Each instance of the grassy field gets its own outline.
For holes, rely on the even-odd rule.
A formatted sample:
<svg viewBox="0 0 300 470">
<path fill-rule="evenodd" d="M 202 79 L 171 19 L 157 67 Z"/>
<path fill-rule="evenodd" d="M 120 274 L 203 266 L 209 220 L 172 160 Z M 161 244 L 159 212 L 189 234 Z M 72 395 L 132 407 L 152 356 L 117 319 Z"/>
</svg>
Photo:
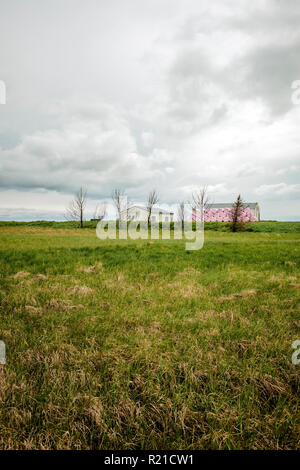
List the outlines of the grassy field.
<svg viewBox="0 0 300 470">
<path fill-rule="evenodd" d="M 245 231 L 254 232 L 277 233 L 300 233 L 300 222 L 287 222 L 265 221 L 260 221 L 262 222 L 245 223 Z M 50 228 L 71 229 L 78 228 L 78 222 L 74 221 L 35 221 L 29 222 L 7 221 L 0 221 L 0 227 L 21 227 Z M 229 223 L 219 222 L 205 222 L 205 229 L 214 231 L 229 232 Z M 97 222 L 95 221 L 85 221 L 83 229 L 87 229 L 96 228 Z M 175 226 L 171 223 L 171 228 Z"/>
<path fill-rule="evenodd" d="M 294 449 L 299 448 L 299 366 L 291 363 L 292 342 L 300 338 L 299 287 L 300 233 L 229 233 L 210 230 L 206 232 L 204 249 L 187 252 L 183 241 L 113 241 L 96 239 L 95 230 L 4 224 L 0 229 L 0 338 L 6 342 L 7 364 L 0 367 L 0 449 Z"/>
</svg>

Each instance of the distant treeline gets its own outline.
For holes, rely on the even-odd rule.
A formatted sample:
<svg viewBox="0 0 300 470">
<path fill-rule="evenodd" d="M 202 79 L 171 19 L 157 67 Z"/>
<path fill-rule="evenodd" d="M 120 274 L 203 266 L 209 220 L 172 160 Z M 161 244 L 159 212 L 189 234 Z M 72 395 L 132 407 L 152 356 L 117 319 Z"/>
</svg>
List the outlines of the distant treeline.
<svg viewBox="0 0 300 470">
<path fill-rule="evenodd" d="M 262 221 L 258 222 L 250 222 L 245 224 L 245 231 L 249 232 L 286 233 L 300 233 L 300 222 L 288 222 L 266 221 Z M 69 229 L 78 228 L 78 221 L 43 221 L 17 222 L 19 221 L 0 221 L 0 227 L 18 226 L 33 227 L 39 227 L 63 229 Z M 205 222 L 205 230 L 209 230 L 221 232 L 228 232 L 230 224 L 225 222 Z M 85 221 L 84 225 L 84 229 L 95 229 L 97 225 L 97 221 Z M 170 222 L 170 229 L 174 230 L 174 222 Z M 195 230 L 195 223 L 193 223 L 193 227 Z M 160 228 L 162 228 L 162 224 L 160 222 Z M 169 223 L 163 223 L 165 226 Z"/>
</svg>

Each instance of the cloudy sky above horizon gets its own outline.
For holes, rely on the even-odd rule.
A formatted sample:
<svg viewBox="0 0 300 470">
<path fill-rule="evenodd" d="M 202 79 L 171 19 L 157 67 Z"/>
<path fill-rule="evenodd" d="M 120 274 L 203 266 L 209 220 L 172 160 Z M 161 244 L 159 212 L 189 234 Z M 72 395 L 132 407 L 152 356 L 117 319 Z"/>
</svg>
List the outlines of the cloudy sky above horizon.
<svg viewBox="0 0 300 470">
<path fill-rule="evenodd" d="M 158 189 L 162 206 L 190 199 L 191 192 L 200 186 L 207 185 L 213 202 L 232 202 L 240 192 L 247 202 L 259 201 L 263 219 L 300 220 L 300 105 L 291 103 L 292 83 L 300 78 L 300 4 L 298 0 L 217 1 L 197 0 L 94 0 L 0 1 L 0 79 L 6 83 L 6 105 L 0 104 L 0 220 L 60 219 L 73 194 L 81 185 L 88 189 L 90 212 L 100 200 L 109 200 L 112 189 L 118 187 L 125 189 L 131 200 L 142 203 L 152 188 Z"/>
</svg>

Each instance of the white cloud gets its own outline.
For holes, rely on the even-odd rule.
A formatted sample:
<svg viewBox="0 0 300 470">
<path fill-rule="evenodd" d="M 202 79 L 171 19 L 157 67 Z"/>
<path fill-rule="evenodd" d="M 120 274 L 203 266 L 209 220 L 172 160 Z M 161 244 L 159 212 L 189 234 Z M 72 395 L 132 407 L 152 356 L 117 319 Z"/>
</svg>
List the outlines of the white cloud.
<svg viewBox="0 0 300 470">
<path fill-rule="evenodd" d="M 293 184 L 279 183 L 277 184 L 267 184 L 259 186 L 254 192 L 258 195 L 267 195 L 271 194 L 280 195 L 287 195 L 295 193 L 299 193 L 300 196 L 300 184 Z"/>
<path fill-rule="evenodd" d="M 173 173 L 174 173 L 175 169 L 172 167 L 167 167 L 166 166 L 165 171 L 170 174 Z"/>
<path fill-rule="evenodd" d="M 142 131 L 141 138 L 142 142 L 145 148 L 147 148 L 151 147 L 153 143 L 154 137 L 152 132 L 148 132 L 144 131 L 143 133 Z"/>
<path fill-rule="evenodd" d="M 107 192 L 110 185 L 118 184 L 135 185 L 147 180 L 153 174 L 146 158 L 137 153 L 135 139 L 132 135 L 127 123 L 115 109 L 109 106 L 100 105 L 99 107 L 85 107 L 75 109 L 63 117 L 63 123 L 60 128 L 41 131 L 25 136 L 19 145 L 12 149 L 0 151 L 1 183 L 3 187 L 12 188 L 42 188 L 64 192 L 71 192 L 77 190 L 80 185 L 87 186 L 91 195 L 97 196 Z"/>
</svg>

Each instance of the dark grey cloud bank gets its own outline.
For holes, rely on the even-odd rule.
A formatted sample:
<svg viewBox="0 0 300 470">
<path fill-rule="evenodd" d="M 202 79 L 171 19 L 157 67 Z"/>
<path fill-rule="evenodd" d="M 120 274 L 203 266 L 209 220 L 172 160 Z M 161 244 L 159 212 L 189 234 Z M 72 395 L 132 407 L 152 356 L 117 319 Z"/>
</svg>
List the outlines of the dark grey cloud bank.
<svg viewBox="0 0 300 470">
<path fill-rule="evenodd" d="M 247 200 L 260 201 L 264 218 L 300 219 L 299 153 L 300 149 L 299 127 L 300 107 L 291 103 L 291 83 L 300 78 L 300 34 L 299 30 L 300 6 L 298 1 L 272 1 L 250 2 L 190 0 L 184 2 L 167 0 L 147 2 L 142 0 L 126 2 L 114 0 L 107 2 L 89 0 L 85 2 L 62 0 L 40 2 L 31 0 L 23 3 L 12 0 L 8 2 L 0 1 L 0 78 L 7 84 L 7 105 L 0 105 L 0 150 L 1 218 L 35 218 L 40 215 L 58 218 L 71 194 L 82 184 L 88 188 L 90 198 L 97 200 L 108 198 L 114 186 L 124 187 L 132 199 L 142 202 L 150 188 L 156 186 L 165 202 L 171 204 L 182 198 L 186 198 L 197 185 L 208 184 L 215 202 L 233 200 L 239 191 Z"/>
</svg>

